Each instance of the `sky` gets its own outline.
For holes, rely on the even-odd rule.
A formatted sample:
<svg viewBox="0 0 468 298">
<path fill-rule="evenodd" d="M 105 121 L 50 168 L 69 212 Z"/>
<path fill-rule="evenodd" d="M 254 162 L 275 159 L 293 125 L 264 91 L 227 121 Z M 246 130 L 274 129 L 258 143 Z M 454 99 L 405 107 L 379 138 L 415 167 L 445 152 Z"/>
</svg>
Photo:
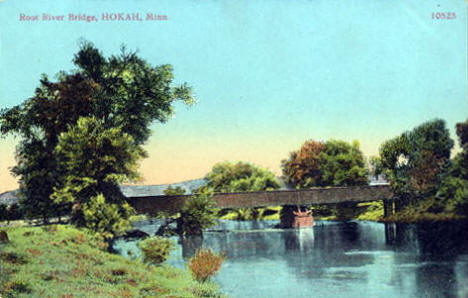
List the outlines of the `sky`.
<svg viewBox="0 0 468 298">
<path fill-rule="evenodd" d="M 445 119 L 454 139 L 454 125 L 468 118 L 467 81 L 467 3 L 463 0 L 392 0 L 259 0 L 255 1 L 199 0 L 80 0 L 45 1 L 41 0 L 2 0 L 0 4 L 0 108 L 11 108 L 32 96 L 42 72 L 52 77 L 60 70 L 73 70 L 72 58 L 82 38 L 92 42 L 106 55 L 117 54 L 123 43 L 153 65 L 170 64 L 174 67 L 175 83 L 187 82 L 193 89 L 198 104 L 188 107 L 177 103 L 175 116 L 165 124 L 152 124 L 153 133 L 145 147 L 150 156 L 141 163 L 142 184 L 162 184 L 204 177 L 215 163 L 225 161 L 247 161 L 281 174 L 280 162 L 309 139 L 325 141 L 331 139 L 358 140 L 366 157 L 376 155 L 382 142 L 433 118 Z M 0 192 L 17 188 L 16 180 L 8 170 L 14 163 L 14 149 L 19 139 L 9 136 L 0 140 Z M 118 13 L 139 14 L 142 21 L 105 21 L 101 17 Z M 97 21 L 70 21 L 69 14 L 95 16 Z M 168 20 L 145 20 L 147 14 L 166 16 Z M 43 21 L 43 15 L 63 16 L 63 20 Z M 436 19 L 441 11 L 451 19 Z M 25 19 L 38 16 L 38 21 Z"/>
</svg>

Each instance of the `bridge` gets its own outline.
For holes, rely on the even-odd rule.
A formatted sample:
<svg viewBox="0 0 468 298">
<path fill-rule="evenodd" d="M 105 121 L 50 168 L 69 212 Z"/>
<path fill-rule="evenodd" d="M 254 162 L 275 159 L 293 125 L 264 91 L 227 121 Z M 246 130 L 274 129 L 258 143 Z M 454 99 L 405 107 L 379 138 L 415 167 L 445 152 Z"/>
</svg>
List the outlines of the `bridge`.
<svg viewBox="0 0 468 298">
<path fill-rule="evenodd" d="M 218 193 L 214 194 L 214 199 L 216 207 L 221 208 L 239 208 L 252 207 L 283 206 L 287 205 L 300 206 L 319 204 L 335 204 L 349 202 L 367 202 L 381 200 L 384 202 L 384 214 L 388 215 L 393 213 L 393 199 L 394 195 L 389 185 L 371 185 L 369 186 L 337 187 L 286 190 L 247 192 L 225 193 Z M 177 196 L 150 196 L 128 197 L 127 201 L 135 208 L 138 213 L 143 213 L 153 215 L 161 211 L 172 213 L 179 211 L 190 195 L 181 195 Z"/>
</svg>

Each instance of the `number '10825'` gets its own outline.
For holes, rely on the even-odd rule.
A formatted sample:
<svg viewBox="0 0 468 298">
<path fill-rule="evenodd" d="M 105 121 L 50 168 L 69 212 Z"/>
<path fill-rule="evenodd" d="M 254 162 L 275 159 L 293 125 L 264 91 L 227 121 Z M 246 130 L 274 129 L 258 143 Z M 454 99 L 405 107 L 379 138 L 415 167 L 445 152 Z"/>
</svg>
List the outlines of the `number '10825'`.
<svg viewBox="0 0 468 298">
<path fill-rule="evenodd" d="M 453 12 L 433 12 L 432 15 L 432 19 L 454 19 L 456 18 L 456 14 Z"/>
</svg>

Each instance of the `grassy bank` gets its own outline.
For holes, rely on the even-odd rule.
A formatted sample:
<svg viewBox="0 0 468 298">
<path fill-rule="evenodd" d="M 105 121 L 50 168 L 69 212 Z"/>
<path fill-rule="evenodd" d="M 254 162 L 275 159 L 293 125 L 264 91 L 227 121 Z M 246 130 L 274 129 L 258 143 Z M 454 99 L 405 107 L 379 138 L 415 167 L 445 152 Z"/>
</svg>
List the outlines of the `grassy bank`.
<svg viewBox="0 0 468 298">
<path fill-rule="evenodd" d="M 0 297 L 7 297 L 182 297 L 219 297 L 217 286 L 210 283 L 201 284 L 193 280 L 188 272 L 168 266 L 148 266 L 137 260 L 129 260 L 121 256 L 106 252 L 106 245 L 98 239 L 91 235 L 70 226 L 62 225 L 52 225 L 40 227 L 13 227 L 1 229 L 7 231 L 10 241 L 6 244 L 0 244 Z"/>
</svg>

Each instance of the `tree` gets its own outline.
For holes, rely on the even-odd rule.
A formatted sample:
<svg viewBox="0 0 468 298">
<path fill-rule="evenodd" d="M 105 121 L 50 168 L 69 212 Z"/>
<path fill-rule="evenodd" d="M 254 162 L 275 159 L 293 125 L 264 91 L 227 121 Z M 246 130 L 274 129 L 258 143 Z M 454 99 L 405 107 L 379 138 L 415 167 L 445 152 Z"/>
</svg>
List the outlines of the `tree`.
<svg viewBox="0 0 468 298">
<path fill-rule="evenodd" d="M 436 119 L 422 124 L 418 126 L 411 131 L 406 132 L 397 137 L 385 142 L 380 149 L 380 157 L 383 171 L 389 180 L 395 193 L 400 198 L 397 202 L 397 211 L 414 201 L 423 198 L 435 195 L 444 173 L 450 164 L 450 152 L 454 144 L 451 138 L 443 120 Z"/>
<path fill-rule="evenodd" d="M 210 173 L 205 176 L 205 180 L 207 181 L 206 186 L 215 192 L 233 192 L 254 191 L 271 190 L 278 189 L 280 186 L 278 181 L 272 172 L 269 171 L 248 163 L 240 162 L 235 163 L 227 162 L 223 162 L 214 165 Z"/>
<path fill-rule="evenodd" d="M 214 210 L 214 202 L 212 198 L 212 192 L 205 190 L 197 194 L 193 195 L 184 203 L 179 216 L 176 220 L 177 224 L 177 233 L 180 235 L 202 235 L 203 229 L 213 226 L 216 222 L 216 218 Z"/>
<path fill-rule="evenodd" d="M 363 155 L 359 148 L 359 143 L 356 141 L 351 144 L 337 140 L 331 140 L 324 143 L 311 140 L 304 143 L 298 151 L 290 153 L 289 159 L 282 161 L 282 166 L 283 174 L 287 182 L 298 188 L 304 188 L 322 186 L 347 186 L 367 184 L 368 172 Z"/>
<path fill-rule="evenodd" d="M 19 179 L 23 205 L 27 206 L 31 217 L 41 215 L 45 220 L 67 206 L 58 205 L 50 197 L 64 173 L 60 172 L 55 150 L 60 134 L 66 132 L 69 127 L 74 126 L 81 117 L 93 117 L 100 121 L 102 126 L 107 129 L 119 127 L 120 131 L 132 137 L 135 145 L 143 145 L 151 134 L 149 127 L 154 121 L 166 122 L 174 112 L 173 107 L 174 102 L 180 100 L 188 104 L 194 103 L 190 88 L 185 84 L 173 86 L 172 66 L 168 65 L 154 67 L 133 52 L 128 52 L 123 46 L 120 55 L 107 58 L 90 42 L 83 42 L 73 60 L 76 69 L 70 72 L 59 72 L 56 82 L 51 82 L 47 76 L 43 75 L 33 97 L 28 99 L 20 105 L 0 111 L 0 133 L 5 134 L 16 134 L 22 138 L 17 150 L 17 164 L 12 171 Z"/>
<path fill-rule="evenodd" d="M 351 144 L 337 140 L 330 140 L 325 143 L 325 148 L 319 155 L 319 168 L 321 175 L 320 186 L 343 186 L 368 185 L 368 170 L 366 166 L 364 157 L 359 148 L 359 144 L 356 140 Z"/>
<path fill-rule="evenodd" d="M 274 174 L 268 170 L 256 166 L 248 163 L 242 162 L 233 163 L 229 162 L 223 162 L 214 165 L 210 173 L 205 176 L 206 184 L 202 189 L 207 189 L 212 192 L 236 192 L 259 191 L 268 191 L 280 188 L 280 184 Z M 261 216 L 259 208 L 243 208 L 234 210 L 237 214 L 237 219 L 257 219 Z"/>
<path fill-rule="evenodd" d="M 459 171 L 458 175 L 464 179 L 468 180 L 468 118 L 465 122 L 459 123 L 456 126 L 456 131 L 459 138 L 460 147 L 462 148 L 462 152 L 457 156 L 458 170 Z"/>
<path fill-rule="evenodd" d="M 444 209 L 461 215 L 468 216 L 468 119 L 464 122 L 456 124 L 456 131 L 459 138 L 459 141 L 462 151 L 459 153 L 452 159 L 451 164 L 446 174 L 443 175 L 441 183 L 437 190 L 436 197 Z"/>
<path fill-rule="evenodd" d="M 282 166 L 283 175 L 288 183 L 298 188 L 305 188 L 320 185 L 321 183 L 320 160 L 319 156 L 325 149 L 325 145 L 324 143 L 311 140 L 307 140 L 298 151 L 291 152 L 289 158 L 284 160 L 281 162 Z"/>
<path fill-rule="evenodd" d="M 132 208 L 129 206 L 119 188 L 119 184 L 126 181 L 134 180 L 139 177 L 137 170 L 139 160 L 146 156 L 146 152 L 138 145 L 134 141 L 133 137 L 123 132 L 119 127 L 107 128 L 103 125 L 103 121 L 92 117 L 83 117 L 78 119 L 77 124 L 69 127 L 67 131 L 60 135 L 54 153 L 58 163 L 60 172 L 65 174 L 59 179 L 51 197 L 57 203 L 69 203 L 73 204 L 71 220 L 78 226 L 86 227 L 109 236 L 123 232 L 129 225 L 128 218 L 132 213 Z"/>
</svg>

